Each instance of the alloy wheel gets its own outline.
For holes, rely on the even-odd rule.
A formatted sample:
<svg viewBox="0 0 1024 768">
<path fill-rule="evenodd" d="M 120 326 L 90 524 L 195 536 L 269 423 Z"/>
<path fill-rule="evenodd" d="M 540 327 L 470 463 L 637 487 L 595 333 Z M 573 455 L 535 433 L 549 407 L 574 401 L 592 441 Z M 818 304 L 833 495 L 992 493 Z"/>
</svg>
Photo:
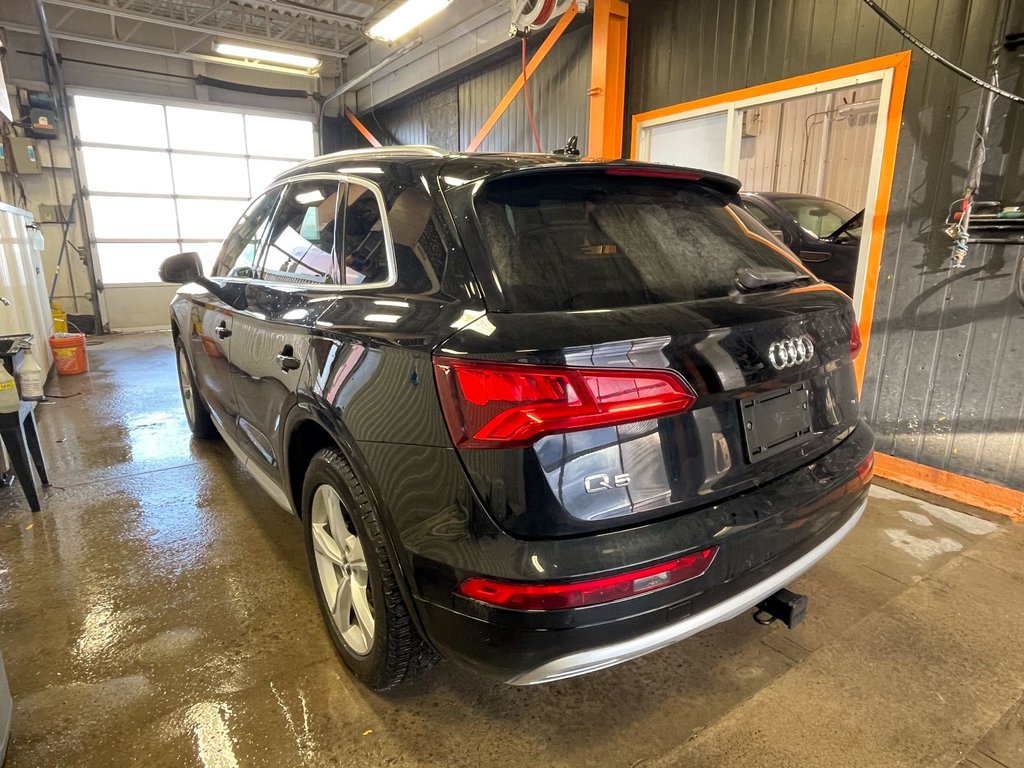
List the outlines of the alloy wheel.
<svg viewBox="0 0 1024 768">
<path fill-rule="evenodd" d="M 367 655 L 373 647 L 375 620 L 368 571 L 361 541 L 344 513 L 340 496 L 332 486 L 325 484 L 316 488 L 311 507 L 311 527 L 316 566 L 323 595 L 329 607 L 333 623 L 348 647 L 357 655 Z"/>
</svg>

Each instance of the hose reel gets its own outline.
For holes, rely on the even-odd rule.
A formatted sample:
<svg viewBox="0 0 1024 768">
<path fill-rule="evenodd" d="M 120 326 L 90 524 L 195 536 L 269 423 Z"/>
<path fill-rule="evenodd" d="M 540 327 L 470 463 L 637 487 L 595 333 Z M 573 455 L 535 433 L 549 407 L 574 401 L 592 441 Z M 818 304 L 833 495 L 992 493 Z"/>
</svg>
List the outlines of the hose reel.
<svg viewBox="0 0 1024 768">
<path fill-rule="evenodd" d="M 559 17 L 575 4 L 579 13 L 585 12 L 589 4 L 589 0 L 511 0 L 512 19 L 511 30 L 512 35 L 519 35 L 542 29 L 554 19 Z"/>
</svg>

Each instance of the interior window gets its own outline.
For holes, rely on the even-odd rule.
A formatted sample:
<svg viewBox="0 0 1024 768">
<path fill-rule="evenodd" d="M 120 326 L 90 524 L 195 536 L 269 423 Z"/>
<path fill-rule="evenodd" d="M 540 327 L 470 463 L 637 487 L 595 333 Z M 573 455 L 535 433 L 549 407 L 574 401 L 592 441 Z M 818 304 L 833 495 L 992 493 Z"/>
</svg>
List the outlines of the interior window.
<svg viewBox="0 0 1024 768">
<path fill-rule="evenodd" d="M 274 210 L 280 195 L 280 188 L 265 193 L 254 200 L 225 240 L 221 249 L 213 272 L 214 276 L 223 277 L 254 278 L 254 262 L 266 233 L 270 217 Z"/>
<path fill-rule="evenodd" d="M 337 228 L 339 194 L 345 187 L 334 180 L 311 180 L 288 185 L 272 229 L 260 276 L 267 281 L 314 284 L 337 284 L 341 282 L 335 248 Z"/>
<path fill-rule="evenodd" d="M 368 187 L 352 181 L 348 186 L 344 201 L 346 211 L 345 217 L 343 242 L 339 249 L 344 265 L 344 282 L 348 285 L 383 282 L 388 279 L 387 252 L 381 212 L 377 197 Z"/>
<path fill-rule="evenodd" d="M 836 230 L 855 215 L 855 212 L 836 202 L 816 197 L 783 197 L 776 200 L 776 204 L 793 217 L 801 228 L 816 238 L 823 239 Z"/>
</svg>

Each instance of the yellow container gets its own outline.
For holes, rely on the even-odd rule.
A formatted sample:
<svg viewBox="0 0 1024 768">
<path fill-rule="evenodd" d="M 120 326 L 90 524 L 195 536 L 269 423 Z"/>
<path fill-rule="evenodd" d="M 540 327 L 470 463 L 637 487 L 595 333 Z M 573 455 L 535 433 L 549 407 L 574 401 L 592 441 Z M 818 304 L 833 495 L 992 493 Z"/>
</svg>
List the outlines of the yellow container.
<svg viewBox="0 0 1024 768">
<path fill-rule="evenodd" d="M 68 333 L 67 314 L 61 310 L 54 307 L 51 311 L 55 333 Z"/>
</svg>

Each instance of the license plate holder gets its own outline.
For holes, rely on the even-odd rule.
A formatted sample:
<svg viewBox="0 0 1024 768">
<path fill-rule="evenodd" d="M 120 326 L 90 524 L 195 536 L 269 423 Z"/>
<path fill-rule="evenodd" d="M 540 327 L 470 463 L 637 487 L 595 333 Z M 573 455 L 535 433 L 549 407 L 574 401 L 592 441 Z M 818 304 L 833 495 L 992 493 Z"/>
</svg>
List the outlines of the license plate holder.
<svg viewBox="0 0 1024 768">
<path fill-rule="evenodd" d="M 751 463 L 756 463 L 805 441 L 812 432 L 809 391 L 806 384 L 799 384 L 784 390 L 779 390 L 741 401 L 740 407 L 747 457 Z"/>
</svg>

